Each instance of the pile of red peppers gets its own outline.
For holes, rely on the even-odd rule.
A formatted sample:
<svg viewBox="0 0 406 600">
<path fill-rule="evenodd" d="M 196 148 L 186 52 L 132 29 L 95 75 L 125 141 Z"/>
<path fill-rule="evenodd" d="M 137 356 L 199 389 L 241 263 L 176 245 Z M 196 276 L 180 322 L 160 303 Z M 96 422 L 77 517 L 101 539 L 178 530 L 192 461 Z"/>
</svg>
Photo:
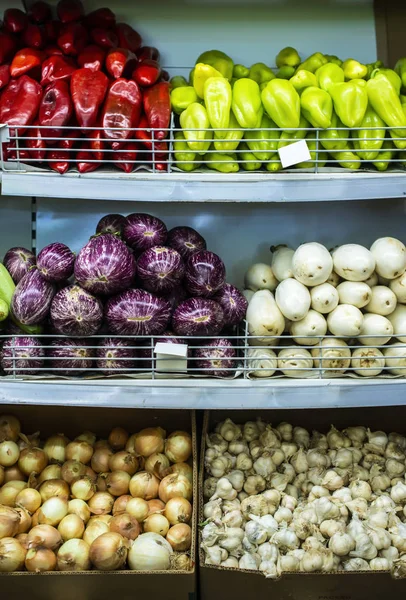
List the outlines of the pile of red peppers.
<svg viewBox="0 0 406 600">
<path fill-rule="evenodd" d="M 160 67 L 160 54 L 156 48 L 142 45 L 142 38 L 129 24 L 116 22 L 116 15 L 108 8 L 101 8 L 86 15 L 81 0 L 60 0 L 54 16 L 50 6 L 41 0 L 32 5 L 28 14 L 14 8 L 5 11 L 0 32 L 0 124 L 12 125 L 11 136 L 24 136 L 19 144 L 19 160 L 46 164 L 61 175 L 73 167 L 86 174 L 106 163 L 112 163 L 127 173 L 134 170 L 136 161 L 151 165 L 152 152 L 156 170 L 166 170 L 168 157 L 167 133 L 171 115 L 169 74 Z M 15 160 L 17 156 L 16 141 L 3 144 L 3 156 L 5 160 Z M 85 131 L 71 128 L 95 128 Z"/>
</svg>

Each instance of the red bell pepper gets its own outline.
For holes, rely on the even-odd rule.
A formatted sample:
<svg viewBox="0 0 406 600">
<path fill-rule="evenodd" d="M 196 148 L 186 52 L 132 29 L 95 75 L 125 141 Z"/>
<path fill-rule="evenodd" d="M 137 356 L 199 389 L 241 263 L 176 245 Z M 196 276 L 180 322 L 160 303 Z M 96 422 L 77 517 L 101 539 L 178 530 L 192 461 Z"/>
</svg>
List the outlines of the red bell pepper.
<svg viewBox="0 0 406 600">
<path fill-rule="evenodd" d="M 155 84 L 160 79 L 161 73 L 161 68 L 159 64 L 156 60 L 150 59 L 145 59 L 137 65 L 133 72 L 132 77 L 141 87 L 149 87 Z"/>
<path fill-rule="evenodd" d="M 56 42 L 60 34 L 62 25 L 59 21 L 50 21 L 44 24 L 44 31 L 46 35 L 48 43 L 49 42 Z"/>
<path fill-rule="evenodd" d="M 163 140 L 167 135 L 167 131 L 164 131 L 169 128 L 171 111 L 170 92 L 170 84 L 167 82 L 162 82 L 144 90 L 144 95 L 143 99 L 145 115 L 146 115 L 149 126 L 155 130 L 154 137 L 159 140 Z"/>
<path fill-rule="evenodd" d="M 149 151 L 152 151 L 152 136 L 146 116 L 143 114 L 140 120 L 137 131 L 135 131 L 135 138 L 141 142 Z M 167 142 L 163 141 L 159 141 L 155 140 L 154 145 L 155 157 L 160 160 L 165 160 L 168 156 L 168 147 Z"/>
<path fill-rule="evenodd" d="M 96 10 L 90 13 L 86 16 L 85 21 L 86 25 L 90 28 L 98 28 L 107 29 L 114 28 L 116 21 L 116 17 L 114 13 L 110 9 L 105 7 Z"/>
<path fill-rule="evenodd" d="M 8 84 L 10 80 L 10 66 L 7 64 L 0 66 L 0 89 L 1 89 L 7 85 L 9 85 Z"/>
<path fill-rule="evenodd" d="M 154 47 L 148 46 L 143 46 L 145 47 L 141 47 L 137 53 L 137 57 L 139 61 L 140 62 L 141 62 L 148 59 L 150 60 L 154 60 L 159 62 L 160 58 L 160 53 L 158 49 Z"/>
<path fill-rule="evenodd" d="M 43 53 L 37 50 L 30 48 L 24 48 L 16 53 L 11 64 L 10 69 L 10 73 L 13 78 L 17 78 L 27 73 L 36 67 L 40 67 L 42 63 L 44 57 Z"/>
<path fill-rule="evenodd" d="M 129 25 L 125 23 L 118 23 L 115 29 L 117 35 L 119 40 L 119 47 L 127 49 L 136 54 L 140 48 L 142 44 L 142 39 L 139 33 L 136 31 Z"/>
<path fill-rule="evenodd" d="M 3 152 L 3 159 L 6 161 L 28 161 L 30 158 L 30 154 L 28 150 L 20 150 L 19 148 L 17 152 L 17 146 L 16 141 L 12 140 L 10 142 L 6 142 L 2 144 Z M 19 147 L 26 142 L 20 141 L 19 143 Z"/>
<path fill-rule="evenodd" d="M 122 77 L 126 77 L 126 75 L 130 73 L 134 67 L 137 61 L 135 54 L 127 49 L 118 48 L 116 49 L 111 49 L 108 53 L 106 59 L 106 69 L 109 74 L 115 79 Z"/>
<path fill-rule="evenodd" d="M 81 148 L 76 157 L 76 158 L 82 162 L 77 163 L 77 168 L 80 173 L 86 173 L 94 171 L 101 166 L 100 164 L 104 157 L 104 152 L 105 144 L 103 138 L 104 133 L 100 130 L 94 130 L 90 136 L 92 138 L 90 142 L 89 141 L 83 142 Z M 87 162 L 92 161 L 100 161 L 98 162 Z M 89 148 L 89 143 L 90 145 L 90 151 Z"/>
<path fill-rule="evenodd" d="M 62 175 L 66 173 L 69 167 L 69 155 L 70 153 L 63 150 L 52 150 L 47 153 L 48 164 L 51 169 Z"/>
<path fill-rule="evenodd" d="M 116 167 L 122 170 L 126 173 L 131 173 L 134 169 L 136 165 L 138 146 L 135 142 L 128 142 L 122 150 L 113 153 L 113 161 Z"/>
<path fill-rule="evenodd" d="M 54 55 L 45 60 L 42 65 L 42 72 L 41 85 L 46 86 L 55 81 L 69 79 L 77 69 L 73 60 L 67 57 Z"/>
<path fill-rule="evenodd" d="M 35 159 L 36 162 L 40 163 L 44 161 L 46 157 L 47 151 L 47 145 L 44 139 L 44 131 L 38 126 L 39 124 L 37 120 L 34 124 L 36 127 L 27 131 L 26 140 L 26 144 L 29 149 L 29 154 L 31 159 Z"/>
<path fill-rule="evenodd" d="M 0 64 L 1 64 L 8 60 L 12 58 L 17 48 L 17 41 L 15 37 L 7 32 L 0 31 Z"/>
<path fill-rule="evenodd" d="M 46 43 L 46 37 L 43 30 L 39 26 L 35 24 L 30 23 L 26 28 L 23 33 L 22 38 L 23 43 L 28 47 L 36 49 L 40 49 L 44 47 Z"/>
<path fill-rule="evenodd" d="M 108 30 L 100 28 L 95 28 L 90 31 L 91 38 L 95 44 L 103 48 L 116 48 L 118 45 L 118 38 L 113 30 Z"/>
<path fill-rule="evenodd" d="M 57 43 L 65 55 L 77 56 L 85 47 L 88 41 L 88 33 L 84 26 L 81 23 L 73 22 L 72 23 L 68 23 L 62 27 Z"/>
<path fill-rule="evenodd" d="M 59 20 L 63 23 L 68 23 L 78 21 L 82 19 L 84 15 L 84 8 L 82 2 L 79 0 L 59 0 L 57 7 L 57 13 Z"/>
<path fill-rule="evenodd" d="M 70 129 L 64 132 L 64 139 L 59 142 L 58 147 L 64 150 L 72 150 L 76 146 L 78 142 L 78 138 L 82 137 L 80 129 Z M 74 121 L 70 123 L 70 126 L 75 127 L 79 126 L 78 125 L 75 119 Z"/>
<path fill-rule="evenodd" d="M 41 0 L 37 0 L 31 7 L 29 13 L 30 18 L 33 22 L 38 24 L 42 24 L 52 19 L 52 14 L 51 7 L 45 2 Z"/>
<path fill-rule="evenodd" d="M 62 50 L 58 47 L 54 45 L 50 45 L 52 46 L 47 46 L 44 50 L 44 52 L 47 57 L 56 56 L 64 56 Z"/>
<path fill-rule="evenodd" d="M 94 126 L 97 120 L 99 109 L 105 98 L 108 86 L 108 79 L 106 75 L 100 71 L 93 72 L 89 69 L 79 69 L 72 75 L 71 82 L 71 92 L 77 119 L 80 127 L 90 127 Z"/>
<path fill-rule="evenodd" d="M 136 82 L 120 78 L 113 82 L 110 86 L 102 112 L 102 125 L 106 138 L 118 141 L 118 143 L 132 137 L 132 132 L 128 129 L 110 129 L 113 128 L 134 128 L 138 126 L 142 108 L 142 94 Z"/>
<path fill-rule="evenodd" d="M 4 90 L 0 98 L 0 123 L 11 125 L 19 126 L 17 135 L 22 136 L 25 131 L 25 126 L 30 125 L 34 120 L 37 115 L 42 96 L 42 89 L 39 83 L 35 81 L 26 75 L 22 77 L 12 80 Z"/>
<path fill-rule="evenodd" d="M 11 8 L 4 11 L 3 22 L 4 26 L 8 32 L 19 34 L 27 27 L 28 23 L 28 16 L 24 12 L 19 9 L 15 8 Z"/>
<path fill-rule="evenodd" d="M 95 45 L 89 45 L 80 53 L 77 60 L 78 64 L 81 68 L 86 68 L 92 71 L 99 71 L 103 68 L 105 60 L 106 53 L 103 49 Z"/>
<path fill-rule="evenodd" d="M 72 115 L 73 109 L 68 83 L 63 80 L 59 80 L 52 83 L 45 89 L 39 110 L 39 125 L 48 127 L 44 131 L 44 137 L 59 137 L 61 134 L 61 128 L 68 124 Z"/>
</svg>

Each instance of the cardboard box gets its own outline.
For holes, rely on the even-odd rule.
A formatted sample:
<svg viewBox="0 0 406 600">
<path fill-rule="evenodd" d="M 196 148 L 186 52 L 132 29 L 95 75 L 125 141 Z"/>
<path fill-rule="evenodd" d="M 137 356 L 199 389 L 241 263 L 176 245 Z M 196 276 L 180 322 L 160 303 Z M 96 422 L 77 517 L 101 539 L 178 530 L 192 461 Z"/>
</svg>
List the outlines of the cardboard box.
<svg viewBox="0 0 406 600">
<path fill-rule="evenodd" d="M 195 509 L 191 525 L 193 532 L 191 554 L 192 563 L 191 570 L 187 572 L 170 571 L 141 573 L 132 571 L 104 572 L 92 571 L 81 573 L 60 573 L 56 572 L 41 574 L 21 572 L 9 574 L 0 574 L 0 598 L 7 600 L 105 600 L 132 600 L 139 598 L 174 600 L 190 600 L 194 597 L 196 589 L 196 571 L 195 566 L 196 544 L 196 525 L 198 494 L 197 490 L 198 470 L 195 412 L 184 410 L 180 411 L 136 409 L 87 408 L 42 406 L 4 406 L 0 407 L 0 414 L 13 414 L 21 420 L 23 432 L 29 434 L 40 430 L 42 439 L 54 433 L 63 433 L 70 437 L 74 437 L 86 430 L 91 430 L 99 436 L 105 438 L 114 426 L 122 426 L 132 434 L 145 427 L 154 426 L 161 426 L 169 432 L 181 429 L 191 432 L 193 439 L 193 468 L 194 472 L 193 491 Z"/>
<path fill-rule="evenodd" d="M 284 600 L 390 600 L 404 597 L 406 593 L 406 580 L 394 580 L 389 573 L 368 572 L 360 573 L 308 574 L 285 574 L 277 581 L 266 579 L 263 573 L 237 570 L 205 565 L 203 552 L 199 548 L 200 600 L 216 600 L 222 598 L 237 600 L 265 599 Z M 199 474 L 199 522 L 203 522 L 203 495 L 205 436 L 214 430 L 216 424 L 228 418 L 239 424 L 261 417 L 264 421 L 276 424 L 286 421 L 295 425 L 305 427 L 310 431 L 316 429 L 326 433 L 332 424 L 341 429 L 351 425 L 364 425 L 376 430 L 395 431 L 406 434 L 406 407 L 386 407 L 375 408 L 314 410 L 229 411 L 206 411 L 203 424 L 203 428 Z"/>
</svg>

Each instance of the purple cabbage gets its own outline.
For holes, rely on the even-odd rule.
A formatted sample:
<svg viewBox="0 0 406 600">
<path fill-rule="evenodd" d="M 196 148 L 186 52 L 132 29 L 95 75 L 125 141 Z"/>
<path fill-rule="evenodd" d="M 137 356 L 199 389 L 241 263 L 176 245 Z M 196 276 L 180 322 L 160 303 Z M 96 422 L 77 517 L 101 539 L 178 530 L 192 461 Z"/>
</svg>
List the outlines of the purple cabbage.
<svg viewBox="0 0 406 600">
<path fill-rule="evenodd" d="M 139 258 L 137 264 L 137 273 L 144 289 L 150 292 L 158 294 L 168 294 L 182 282 L 185 271 L 185 266 L 180 254 L 175 250 L 171 248 L 157 246 L 145 251 Z"/>
<path fill-rule="evenodd" d="M 23 325 L 35 325 L 40 324 L 46 319 L 56 290 L 54 285 L 44 279 L 38 269 L 34 269 L 26 274 L 18 284 L 14 292 L 11 304 L 12 315 Z"/>
<path fill-rule="evenodd" d="M 212 298 L 219 303 L 223 309 L 226 327 L 239 324 L 245 317 L 248 306 L 248 302 L 243 294 L 233 285 L 226 283 L 222 289 Z"/>
<path fill-rule="evenodd" d="M 83 375 L 83 369 L 90 370 L 92 366 L 94 354 L 94 350 L 83 345 L 83 341 L 79 341 L 75 339 L 65 338 L 58 338 L 53 340 L 47 350 L 47 355 L 52 359 L 46 363 L 54 373 L 56 375 L 72 377 L 76 376 Z"/>
<path fill-rule="evenodd" d="M 30 269 L 36 265 L 36 260 L 35 256 L 31 251 L 21 247 L 13 247 L 6 254 L 3 261 L 4 266 L 10 274 L 16 286 L 21 280 L 30 270 Z"/>
<path fill-rule="evenodd" d="M 4 342 L 0 355 L 0 363 L 2 368 L 6 374 L 18 374 L 21 376 L 32 375 L 36 375 L 40 369 L 44 366 L 44 349 L 39 340 L 33 337 L 14 337 Z M 15 365 L 15 371 L 13 368 Z"/>
<path fill-rule="evenodd" d="M 133 347 L 137 342 L 125 339 L 109 338 L 103 338 L 100 343 L 96 353 L 97 359 L 97 368 L 102 371 L 105 375 L 118 375 L 133 372 L 136 367 L 136 358 L 137 352 Z"/>
<path fill-rule="evenodd" d="M 165 299 L 160 298 L 140 289 L 130 289 L 108 300 L 105 310 L 105 316 L 108 327 L 111 332 L 117 335 L 160 335 L 166 328 L 170 320 L 171 310 L 170 304 Z"/>
<path fill-rule="evenodd" d="M 172 319 L 172 327 L 176 335 L 185 336 L 214 336 L 219 334 L 224 325 L 224 315 L 221 307 L 216 301 L 200 298 L 190 298 L 179 305 L 174 312 Z"/>
<path fill-rule="evenodd" d="M 101 219 L 98 224 L 96 228 L 96 234 L 100 234 L 109 233 L 122 237 L 123 232 L 127 221 L 125 217 L 119 214 L 108 214 Z"/>
<path fill-rule="evenodd" d="M 175 227 L 168 232 L 167 245 L 177 250 L 184 260 L 185 260 L 194 253 L 200 250 L 207 250 L 207 245 L 205 240 L 197 231 L 190 227 L 183 226 L 181 227 Z"/>
<path fill-rule="evenodd" d="M 148 214 L 139 213 L 135 213 L 128 216 L 126 222 L 124 229 L 124 240 L 132 249 L 139 252 L 143 252 L 155 246 L 161 246 L 165 244 L 167 237 L 167 229 L 164 223 L 159 219 Z"/>
<path fill-rule="evenodd" d="M 218 255 L 212 252 L 206 250 L 202 250 L 190 256 L 186 264 L 185 278 L 187 290 L 194 296 L 203 297 L 210 297 L 215 295 L 225 285 L 226 270 L 224 264 Z"/>
<path fill-rule="evenodd" d="M 116 294 L 130 287 L 134 280 L 136 272 L 136 263 L 133 255 L 124 242 L 111 234 L 103 234 L 92 238 L 88 243 L 79 253 L 76 260 L 74 269 L 75 277 L 80 285 L 89 292 L 101 295 L 109 295 Z"/>
<path fill-rule="evenodd" d="M 58 334 L 77 337 L 87 337 L 96 334 L 101 326 L 103 318 L 103 308 L 101 302 L 91 294 L 77 285 L 73 285 L 64 288 L 57 293 L 52 302 L 50 313 L 52 326 Z"/>
<path fill-rule="evenodd" d="M 236 352 L 231 342 L 225 338 L 220 338 L 208 342 L 205 347 L 197 348 L 194 352 L 194 357 L 199 360 L 192 361 L 192 368 L 201 370 L 206 375 L 218 377 L 229 377 L 234 375 L 236 364 Z M 233 369 L 232 371 L 227 369 Z"/>
<path fill-rule="evenodd" d="M 43 278 L 52 283 L 57 283 L 69 279 L 73 273 L 75 261 L 75 254 L 65 245 L 61 243 L 52 243 L 44 248 L 39 254 L 37 258 L 37 266 Z"/>
</svg>

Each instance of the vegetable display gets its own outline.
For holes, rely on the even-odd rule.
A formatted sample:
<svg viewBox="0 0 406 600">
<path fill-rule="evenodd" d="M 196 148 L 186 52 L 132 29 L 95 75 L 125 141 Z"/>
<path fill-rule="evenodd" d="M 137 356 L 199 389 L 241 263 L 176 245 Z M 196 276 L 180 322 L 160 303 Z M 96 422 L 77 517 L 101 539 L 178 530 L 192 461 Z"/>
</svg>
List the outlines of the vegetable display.
<svg viewBox="0 0 406 600">
<path fill-rule="evenodd" d="M 201 546 L 205 564 L 235 569 L 262 572 L 267 578 L 277 579 L 284 573 L 323 573 L 359 571 L 391 571 L 396 576 L 404 576 L 406 553 L 406 488 L 405 479 L 406 439 L 403 435 L 370 430 L 362 426 L 353 426 L 341 431 L 332 426 L 326 434 L 314 430 L 311 434 L 304 428 L 284 422 L 274 427 L 259 419 L 239 425 L 227 418 L 207 435 L 205 455 L 204 505 L 201 520 L 205 522 L 201 532 Z"/>
<path fill-rule="evenodd" d="M 26 570 L 30 572 L 112 570 L 130 569 L 135 571 L 170 570 L 188 571 L 192 569 L 192 536 L 193 496 L 192 437 L 187 431 L 174 431 L 167 436 L 166 431 L 158 426 L 144 429 L 132 435 L 121 427 L 112 428 L 107 440 L 97 440 L 97 436 L 88 430 L 71 441 L 61 433 L 40 441 L 39 433 L 27 437 L 22 433 L 19 421 L 11 415 L 1 415 L 0 420 L 0 573 L 7 573 Z"/>
</svg>

